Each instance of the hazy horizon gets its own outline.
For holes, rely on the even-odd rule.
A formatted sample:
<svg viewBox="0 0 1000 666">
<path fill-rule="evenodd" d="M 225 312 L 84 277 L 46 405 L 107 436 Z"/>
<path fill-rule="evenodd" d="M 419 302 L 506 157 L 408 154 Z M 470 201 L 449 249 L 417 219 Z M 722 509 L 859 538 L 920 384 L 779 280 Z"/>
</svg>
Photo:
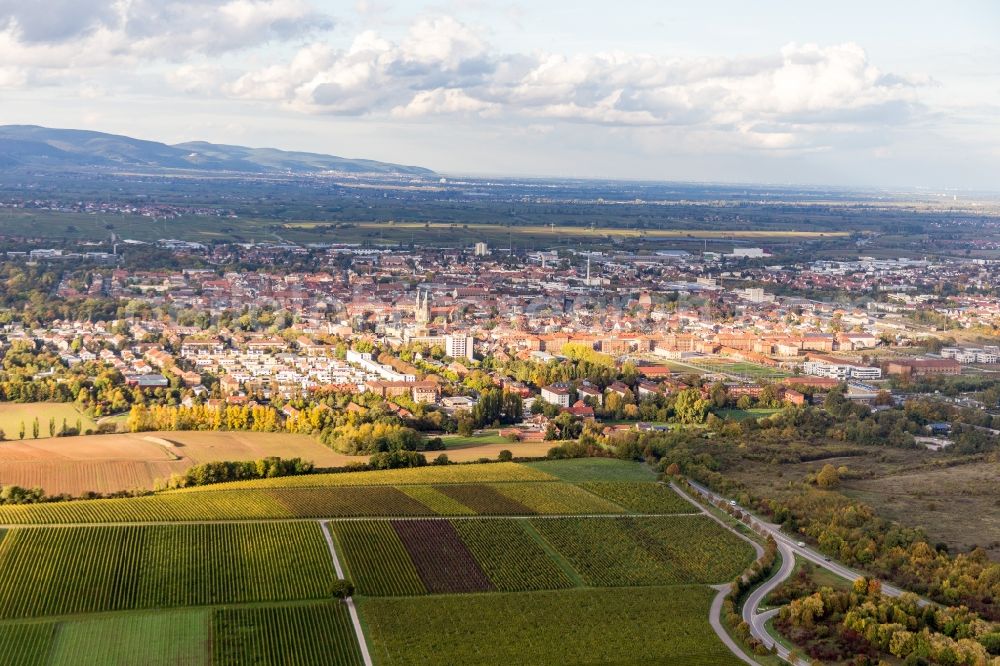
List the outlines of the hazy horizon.
<svg viewBox="0 0 1000 666">
<path fill-rule="evenodd" d="M 687 8 L 648 2 L 527 4 L 500 2 L 359 2 L 349 5 L 320 0 L 138 0 L 124 5 L 111 0 L 61 1 L 43 6 L 0 0 L 0 123 L 98 130 L 172 144 L 195 140 L 313 152 L 423 166 L 446 175 L 892 188 L 995 190 L 1000 164 L 1000 50 L 993 38 L 1000 28 L 1000 8 L 987 2 L 963 2 L 944 10 L 930 2 L 842 3 L 834 10 L 778 1 L 765 7 L 718 1 Z"/>
</svg>

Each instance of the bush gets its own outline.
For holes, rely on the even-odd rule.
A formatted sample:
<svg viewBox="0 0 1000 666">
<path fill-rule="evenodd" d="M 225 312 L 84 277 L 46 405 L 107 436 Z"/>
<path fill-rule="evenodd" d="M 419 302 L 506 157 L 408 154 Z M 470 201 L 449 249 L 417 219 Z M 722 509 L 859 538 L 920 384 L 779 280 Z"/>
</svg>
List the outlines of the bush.
<svg viewBox="0 0 1000 666">
<path fill-rule="evenodd" d="M 380 470 L 389 469 L 394 469 L 425 466 L 427 463 L 425 456 L 414 451 L 402 450 L 394 450 L 385 452 L 377 453 L 370 458 L 369 463 L 372 469 Z"/>
<path fill-rule="evenodd" d="M 432 464 L 437 465 L 446 465 L 450 464 L 450 460 L 446 454 L 442 453 L 437 456 L 434 460 Z"/>
<path fill-rule="evenodd" d="M 511 451 L 506 449 L 502 450 L 498 453 L 498 460 L 502 462 L 508 462 L 513 460 L 513 455 Z"/>
<path fill-rule="evenodd" d="M 355 588 L 351 581 L 344 579 L 337 579 L 333 584 L 333 589 L 332 594 L 334 598 L 343 599 L 353 596 Z"/>
</svg>

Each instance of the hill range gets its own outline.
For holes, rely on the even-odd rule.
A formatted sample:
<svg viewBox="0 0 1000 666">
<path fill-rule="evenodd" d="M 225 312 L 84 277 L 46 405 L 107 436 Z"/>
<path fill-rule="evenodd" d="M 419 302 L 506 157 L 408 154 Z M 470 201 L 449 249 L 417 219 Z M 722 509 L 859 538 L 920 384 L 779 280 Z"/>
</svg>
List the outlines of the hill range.
<svg viewBox="0 0 1000 666">
<path fill-rule="evenodd" d="M 51 171 L 71 171 L 83 169 L 138 170 L 145 172 L 176 171 L 263 174 L 304 174 L 326 172 L 434 177 L 435 173 L 429 169 L 362 159 L 353 159 L 323 154 L 287 151 L 270 148 L 253 148 L 196 141 L 171 145 L 119 135 L 77 129 L 56 129 L 30 125 L 0 125 L 0 168 Z"/>
</svg>

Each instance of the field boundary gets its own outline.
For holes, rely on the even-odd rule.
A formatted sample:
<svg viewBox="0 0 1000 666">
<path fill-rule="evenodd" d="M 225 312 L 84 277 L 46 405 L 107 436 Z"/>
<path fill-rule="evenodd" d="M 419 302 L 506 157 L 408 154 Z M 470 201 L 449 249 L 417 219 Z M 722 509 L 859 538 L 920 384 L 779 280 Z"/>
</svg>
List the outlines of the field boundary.
<svg viewBox="0 0 1000 666">
<path fill-rule="evenodd" d="M 365 666 L 373 666 L 373 662 L 370 654 L 361 624 L 359 615 L 352 597 L 349 596 L 343 600 L 347 606 L 355 633 L 358 641 Z M 344 579 L 344 573 L 336 551 L 333 539 L 326 524 L 322 519 L 318 521 L 328 546 L 329 550 L 338 578 Z"/>
<path fill-rule="evenodd" d="M 382 516 L 336 516 L 316 518 L 269 518 L 226 520 L 168 521 L 133 521 L 111 522 L 57 523 L 0 524 L 0 531 L 10 530 L 63 528 L 168 526 L 230 524 L 287 523 L 320 521 L 325 522 L 390 521 L 503 519 L 549 519 L 572 518 L 592 519 L 605 518 L 668 517 L 702 517 L 706 512 L 691 512 L 687 513 L 658 513 L 584 514 L 484 514 L 462 515 Z"/>
</svg>

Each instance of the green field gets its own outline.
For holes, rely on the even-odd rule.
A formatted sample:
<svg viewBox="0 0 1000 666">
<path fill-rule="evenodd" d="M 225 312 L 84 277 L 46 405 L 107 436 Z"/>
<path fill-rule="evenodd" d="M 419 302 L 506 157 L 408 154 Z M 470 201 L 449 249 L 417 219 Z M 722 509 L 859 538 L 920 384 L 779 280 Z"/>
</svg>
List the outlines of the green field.
<svg viewBox="0 0 1000 666">
<path fill-rule="evenodd" d="M 531 464 L 462 465 L 381 472 L 313 475 L 168 492 L 144 497 L 0 507 L 0 524 L 34 524 L 0 531 L 0 666 L 134 665 L 360 664 L 361 654 L 346 605 L 331 598 L 337 574 L 319 519 L 327 518 L 332 544 L 345 576 L 352 581 L 368 645 L 377 664 L 523 664 L 614 663 L 719 664 L 736 663 L 708 627 L 709 584 L 733 579 L 753 559 L 753 548 L 702 515 L 638 515 L 691 513 L 691 506 L 656 479 L 649 466 L 606 458 Z M 87 527 L 71 523 L 114 523 Z"/>
<path fill-rule="evenodd" d="M 590 586 L 599 587 L 702 583 L 708 584 L 726 582 L 744 570 L 754 559 L 753 549 L 707 517 L 694 516 L 632 518 L 576 518 L 532 519 L 532 525 L 572 566 Z"/>
<path fill-rule="evenodd" d="M 360 594 L 390 596 L 424 594 L 426 590 L 404 546 L 390 524 L 385 521 L 334 521 L 328 524 L 335 539 L 345 570 L 354 582 Z"/>
<path fill-rule="evenodd" d="M 524 529 L 526 521 L 505 519 L 487 519 L 483 520 L 457 520 L 452 523 L 466 545 L 496 588 L 502 591 L 516 591 L 554 589 L 573 586 L 573 582 L 538 542 L 533 539 Z"/>
<path fill-rule="evenodd" d="M 306 487 L 435 484 L 501 482 L 516 481 L 555 481 L 555 477 L 526 465 L 508 462 L 504 463 L 448 465 L 391 470 L 320 474 L 241 481 L 190 488 L 172 492 L 180 493 L 201 492 L 233 488 L 248 489 L 278 487 Z"/>
<path fill-rule="evenodd" d="M 133 609 L 177 607 L 226 603 L 328 598 L 336 575 L 319 527 L 316 523 L 253 523 L 215 525 L 31 528 L 10 530 L 0 545 L 0 620 Z"/>
<path fill-rule="evenodd" d="M 619 482 L 588 482 L 580 485 L 586 490 L 617 504 L 630 512 L 646 514 L 675 513 L 690 513 L 698 510 L 666 485 L 651 483 Z"/>
<path fill-rule="evenodd" d="M 777 413 L 780 409 L 756 408 L 746 410 L 740 409 L 723 409 L 716 412 L 720 418 L 726 418 L 741 421 L 753 418 L 756 419 L 766 417 Z"/>
<path fill-rule="evenodd" d="M 218 521 L 311 518 L 483 515 L 504 515 L 624 513 L 623 507 L 574 485 L 561 482 L 507 482 L 402 486 L 276 487 L 257 489 L 239 488 L 193 492 L 170 492 L 135 498 L 111 499 L 0 506 L 0 525 L 26 525 Z M 302 477 L 287 477 L 291 482 Z"/>
<path fill-rule="evenodd" d="M 525 466 L 563 480 L 574 483 L 592 481 L 653 481 L 657 478 L 655 471 L 650 467 L 644 464 L 610 458 L 578 458 L 580 459 L 550 460 L 524 463 Z"/>
<path fill-rule="evenodd" d="M 217 666 L 272 665 L 294 664 L 304 666 L 333 666 L 362 664 L 361 654 L 345 605 L 334 600 L 315 604 L 256 608 L 228 608 L 217 610 L 213 618 L 213 664 Z"/>
<path fill-rule="evenodd" d="M 446 435 L 441 438 L 447 450 L 465 448 L 490 444 L 506 444 L 511 443 L 505 438 L 500 436 L 494 431 L 474 434 L 470 436 L 452 435 Z"/>
<path fill-rule="evenodd" d="M 374 658 L 381 664 L 394 666 L 436 664 L 516 664 L 525 666 L 567 664 L 666 664 L 693 666 L 721 666 L 742 664 L 716 639 L 708 623 L 708 611 L 714 592 L 705 586 L 614 590 L 600 589 L 360 600 L 360 610 L 367 623 Z"/>
<path fill-rule="evenodd" d="M 50 419 L 55 419 L 55 433 L 61 430 L 64 420 L 68 428 L 75 428 L 79 420 L 84 431 L 96 428 L 96 422 L 77 410 L 72 403 L 21 403 L 5 402 L 0 404 L 0 428 L 8 440 L 18 440 L 22 423 L 25 433 L 24 440 L 33 439 L 33 421 L 36 417 L 39 422 L 39 439 L 50 438 Z"/>
<path fill-rule="evenodd" d="M 707 373 L 722 374 L 754 380 L 780 379 L 790 376 L 788 372 L 778 369 L 744 361 L 736 361 L 715 357 L 700 357 L 683 361 L 688 365 Z"/>
<path fill-rule="evenodd" d="M 131 613 L 60 623 L 48 662 L 54 666 L 125 664 L 140 664 L 152 666 L 172 666 L 176 664 L 206 664 L 211 632 L 211 613 L 205 609 L 148 613 Z"/>
</svg>

